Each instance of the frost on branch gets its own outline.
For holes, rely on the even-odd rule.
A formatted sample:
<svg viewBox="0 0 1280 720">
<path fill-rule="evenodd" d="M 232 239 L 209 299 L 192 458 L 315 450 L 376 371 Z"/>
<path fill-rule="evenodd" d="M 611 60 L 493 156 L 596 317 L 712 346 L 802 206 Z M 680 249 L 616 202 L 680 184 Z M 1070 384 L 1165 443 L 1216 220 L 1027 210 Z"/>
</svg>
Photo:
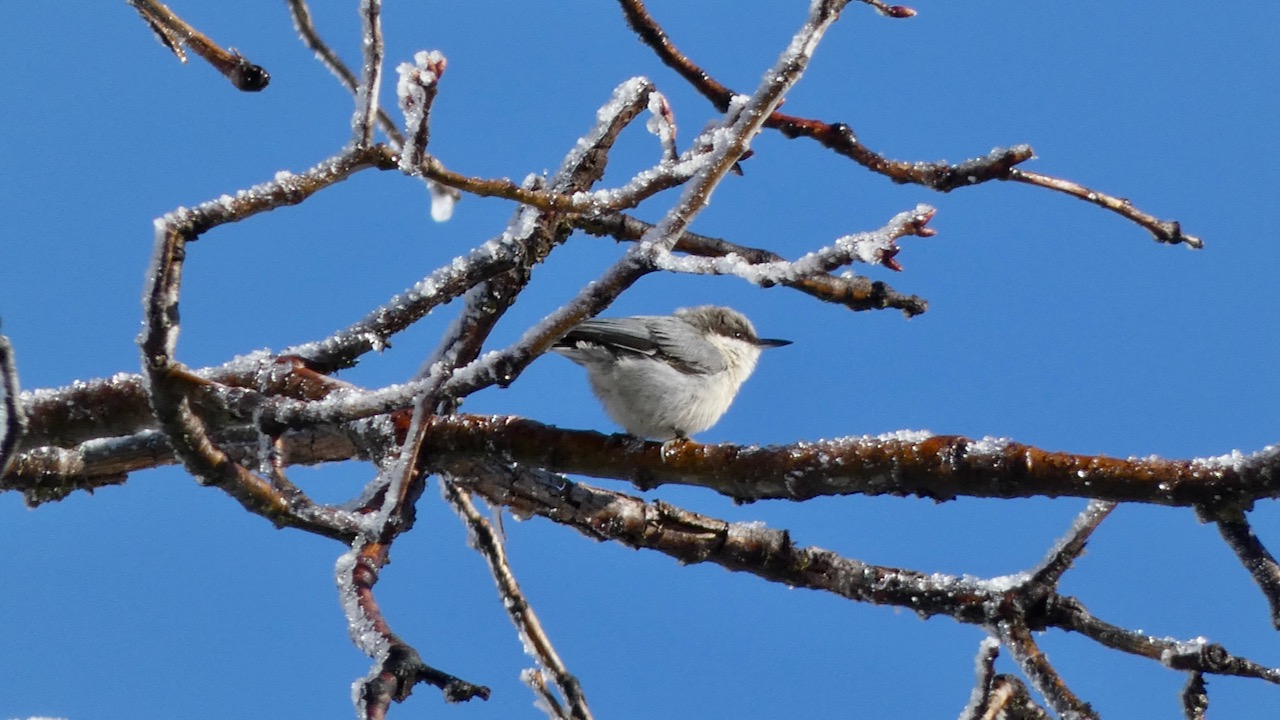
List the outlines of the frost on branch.
<svg viewBox="0 0 1280 720">
<path fill-rule="evenodd" d="M 25 411 L 18 405 L 19 389 L 17 373 L 12 347 L 7 337 L 0 333 L 0 477 L 4 476 L 15 456 L 26 427 Z"/>
<path fill-rule="evenodd" d="M 447 65 L 445 58 L 439 51 L 420 51 L 415 54 L 413 63 L 401 63 L 397 68 L 399 78 L 396 88 L 400 106 L 405 118 L 406 140 L 401 150 L 400 169 L 407 174 L 414 175 L 421 173 L 420 166 L 424 158 L 429 138 L 429 127 L 430 111 L 438 90 L 437 84 Z"/>
</svg>

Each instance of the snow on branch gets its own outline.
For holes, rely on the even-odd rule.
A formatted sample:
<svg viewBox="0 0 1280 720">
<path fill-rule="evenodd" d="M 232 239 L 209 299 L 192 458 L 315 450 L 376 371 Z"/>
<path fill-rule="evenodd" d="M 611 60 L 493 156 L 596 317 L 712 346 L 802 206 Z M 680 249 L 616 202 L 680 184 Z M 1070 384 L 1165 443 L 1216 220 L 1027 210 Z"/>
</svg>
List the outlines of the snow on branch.
<svg viewBox="0 0 1280 720">
<path fill-rule="evenodd" d="M 6 335 L 0 334 L 0 479 L 6 475 L 15 457 L 26 430 L 27 424 L 25 410 L 19 403 L 19 382 L 12 345 Z"/>
<path fill-rule="evenodd" d="M 934 231 L 926 225 L 935 213 L 932 207 L 921 204 L 912 210 L 898 214 L 879 230 L 843 236 L 830 245 L 809 253 L 794 261 L 753 262 L 735 253 L 714 257 L 677 256 L 665 250 L 658 250 L 654 255 L 654 264 L 657 268 L 669 271 L 702 274 L 734 275 L 759 285 L 798 284 L 803 280 L 824 274 L 854 262 L 883 265 L 895 270 L 901 269 L 894 258 L 899 252 L 896 242 L 899 238 L 911 235 L 923 237 L 933 236 Z"/>
</svg>

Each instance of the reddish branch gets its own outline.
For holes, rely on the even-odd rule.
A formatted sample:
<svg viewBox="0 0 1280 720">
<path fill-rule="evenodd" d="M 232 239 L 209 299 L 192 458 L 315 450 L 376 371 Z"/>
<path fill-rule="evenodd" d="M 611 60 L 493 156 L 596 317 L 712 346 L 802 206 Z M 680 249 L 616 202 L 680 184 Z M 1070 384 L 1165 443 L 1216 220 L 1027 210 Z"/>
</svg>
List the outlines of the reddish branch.
<svg viewBox="0 0 1280 720">
<path fill-rule="evenodd" d="M 222 74 L 239 90 L 253 92 L 266 88 L 270 80 L 270 74 L 260 66 L 251 63 L 237 52 L 225 50 L 174 13 L 165 4 L 152 0 L 128 0 L 164 45 L 182 62 L 187 62 L 183 46 L 188 47 Z"/>
<path fill-rule="evenodd" d="M 944 500 L 960 497 L 1075 497 L 1193 507 L 1245 507 L 1257 500 L 1280 497 L 1280 456 L 1273 450 L 1218 459 L 1114 458 L 1048 451 L 1013 441 L 925 435 L 857 437 L 765 447 L 719 444 L 639 442 L 631 436 L 558 428 L 520 417 L 462 415 L 430 417 L 425 452 L 471 457 L 493 456 L 552 471 L 626 480 L 645 490 L 672 483 L 705 487 L 741 501 L 772 499 L 804 500 L 821 496 L 853 494 L 915 496 Z M 140 428 L 130 441 L 114 446 L 93 439 L 64 451 L 78 454 L 75 477 L 107 476 L 116 483 L 120 474 L 173 462 L 168 443 Z M 360 451 L 358 445 L 344 437 L 341 426 L 319 425 L 295 434 L 297 449 L 289 451 L 292 464 L 343 460 Z M 49 460 L 54 449 L 31 447 L 18 455 L 3 488 L 22 489 L 44 476 L 46 486 L 75 481 Z M 253 427 L 241 433 L 252 438 Z"/>
<path fill-rule="evenodd" d="M 1057 592 L 1058 574 L 1037 572 L 987 580 L 872 565 L 819 548 L 795 546 L 789 532 L 746 523 L 732 523 L 679 508 L 663 501 L 649 503 L 637 497 L 571 481 L 563 476 L 485 457 L 455 458 L 435 456 L 430 463 L 465 479 L 464 485 L 494 503 L 504 505 L 517 513 L 539 515 L 575 529 L 589 537 L 616 541 L 631 547 L 655 550 L 685 563 L 711 563 L 787 585 L 829 592 L 851 600 L 906 608 L 925 618 L 940 614 L 999 633 L 1006 642 L 1019 644 L 1031 670 L 1043 673 L 1041 656 L 1025 643 L 1030 632 L 1053 628 L 1080 633 L 1106 646 L 1160 662 L 1174 669 L 1252 677 L 1280 685 L 1280 671 L 1230 654 L 1222 646 L 1200 640 L 1181 642 L 1120 628 L 1092 616 L 1079 601 Z M 1070 534 L 1052 552 L 1040 568 L 1070 564 L 1084 549 L 1084 539 L 1106 516 L 1105 506 L 1091 506 L 1075 524 Z M 1041 691 L 1063 683 L 1045 674 Z"/>
<path fill-rule="evenodd" d="M 1239 458 L 1174 460 L 1156 458 L 1122 459 L 1048 451 L 1008 440 L 903 434 L 878 437 L 854 437 L 781 446 L 702 445 L 694 442 L 640 443 L 631 436 L 559 429 L 521 418 L 500 416 L 464 416 L 433 420 L 429 450 L 471 457 L 496 454 L 510 461 L 558 472 L 628 480 L 643 490 L 669 484 L 703 486 L 740 501 L 771 499 L 805 500 L 822 496 L 852 494 L 916 496 L 948 501 L 960 496 L 1006 498 L 1042 496 L 1091 498 L 1119 502 L 1139 502 L 1181 506 L 1242 504 L 1280 495 L 1280 451 L 1270 449 Z"/>
<path fill-rule="evenodd" d="M 986 158 L 976 158 L 959 164 L 910 162 L 891 160 L 863 145 L 848 125 L 789 115 L 774 111 L 765 122 L 766 127 L 776 129 L 788 138 L 807 137 L 873 171 L 886 176 L 895 182 L 918 184 L 942 192 L 995 180 L 1022 182 L 1069 194 L 1089 201 L 1123 216 L 1148 230 L 1159 243 L 1182 243 L 1198 249 L 1204 244 L 1198 237 L 1183 234 L 1177 221 L 1164 221 L 1135 208 L 1126 200 L 1093 190 L 1074 182 L 1018 170 L 1014 166 L 1031 159 L 1035 154 L 1028 145 L 993 150 Z M 619 0 L 626 20 L 642 41 L 652 49 L 662 62 L 673 69 L 724 113 L 734 93 L 679 50 L 640 0 Z M 896 17 L 908 17 L 912 14 L 886 13 Z"/>
<path fill-rule="evenodd" d="M 439 688 L 447 702 L 462 702 L 477 698 L 488 700 L 490 688 L 467 682 L 426 664 L 415 649 L 406 643 L 391 631 L 373 594 L 373 587 L 377 583 L 380 571 L 387 561 L 388 546 L 382 543 L 370 542 L 353 551 L 354 557 L 349 568 L 340 568 L 342 582 L 349 582 L 357 604 L 352 610 L 362 614 L 360 629 L 377 634 L 382 644 L 380 662 L 362 684 L 359 694 L 363 718 L 382 720 L 392 701 L 401 702 L 409 697 L 417 683 L 425 683 Z M 356 638 L 357 642 L 369 641 L 369 638 Z"/>
</svg>

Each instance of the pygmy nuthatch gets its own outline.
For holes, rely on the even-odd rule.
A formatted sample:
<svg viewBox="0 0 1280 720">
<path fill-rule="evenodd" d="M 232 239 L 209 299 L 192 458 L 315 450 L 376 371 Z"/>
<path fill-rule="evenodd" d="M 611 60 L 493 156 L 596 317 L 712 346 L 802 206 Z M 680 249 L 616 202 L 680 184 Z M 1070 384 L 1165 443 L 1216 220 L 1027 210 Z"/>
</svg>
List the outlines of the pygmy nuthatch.
<svg viewBox="0 0 1280 720">
<path fill-rule="evenodd" d="M 682 439 L 711 427 L 727 410 L 741 386 L 753 370 L 763 348 L 789 345 L 791 341 L 758 338 L 749 319 L 731 308 L 707 305 L 676 310 L 673 315 L 590 319 L 574 327 L 553 346 L 553 350 L 587 369 L 594 394 L 599 398 L 609 416 L 631 434 L 657 440 Z"/>
</svg>

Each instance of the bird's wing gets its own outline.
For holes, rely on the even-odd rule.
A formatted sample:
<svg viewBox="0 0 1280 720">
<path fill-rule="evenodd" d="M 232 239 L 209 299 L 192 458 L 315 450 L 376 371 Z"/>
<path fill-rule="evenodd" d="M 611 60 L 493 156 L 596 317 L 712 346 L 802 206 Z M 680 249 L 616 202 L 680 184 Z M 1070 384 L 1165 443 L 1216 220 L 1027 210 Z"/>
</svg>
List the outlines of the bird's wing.
<svg viewBox="0 0 1280 720">
<path fill-rule="evenodd" d="M 571 348 L 583 343 L 601 346 L 621 356 L 644 356 L 667 362 L 681 372 L 696 374 L 719 372 L 725 369 L 724 359 L 716 348 L 701 338 L 696 331 L 685 323 L 661 316 L 640 316 L 626 319 L 596 318 L 582 322 L 557 342 L 555 346 Z"/>
</svg>

